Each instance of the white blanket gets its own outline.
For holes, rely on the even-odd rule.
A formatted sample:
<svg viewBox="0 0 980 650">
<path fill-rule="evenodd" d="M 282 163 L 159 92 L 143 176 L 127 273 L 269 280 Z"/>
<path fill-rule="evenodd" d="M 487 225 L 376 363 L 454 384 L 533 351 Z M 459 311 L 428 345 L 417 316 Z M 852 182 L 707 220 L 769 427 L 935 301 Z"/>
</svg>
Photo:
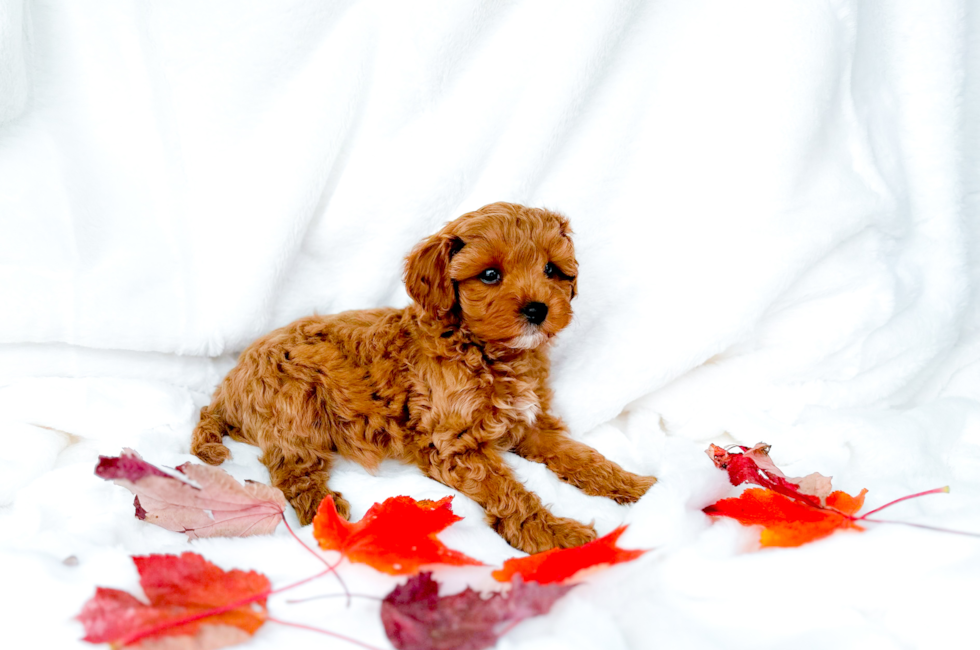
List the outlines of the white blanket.
<svg viewBox="0 0 980 650">
<path fill-rule="evenodd" d="M 84 647 L 74 615 L 97 584 L 134 589 L 130 554 L 194 549 L 227 567 L 255 568 L 285 583 L 312 568 L 285 532 L 265 540 L 187 541 L 132 519 L 129 494 L 92 476 L 96 457 L 131 446 L 152 462 L 172 466 L 185 461 L 196 412 L 242 348 L 258 335 L 307 313 L 406 304 L 401 261 L 414 243 L 457 215 L 498 199 L 548 207 L 571 218 L 581 268 L 575 320 L 553 352 L 556 407 L 576 435 L 628 468 L 663 480 L 631 509 L 582 495 L 537 466 L 513 459 L 520 475 L 560 514 L 595 521 L 601 533 L 630 522 L 623 546 L 657 549 L 632 565 L 597 574 L 544 617 L 517 627 L 501 648 L 956 647 L 971 627 L 975 608 L 959 595 L 980 581 L 980 540 L 894 526 L 833 538 L 796 550 L 751 552 L 756 534 L 731 522 L 711 523 L 700 509 L 732 491 L 702 452 L 708 442 L 773 443 L 773 456 L 792 476 L 820 470 L 847 491 L 870 488 L 869 505 L 948 483 L 953 493 L 897 506 L 893 518 L 980 532 L 980 30 L 980 11 L 970 2 L 761 1 L 321 2 L 35 2 L 0 0 L 0 566 L 15 586 L 0 597 L 12 638 L 50 647 Z M 403 492 L 419 498 L 453 492 L 408 468 L 386 464 L 377 477 L 345 464 L 333 479 L 359 516 L 375 501 Z M 353 613 L 331 604 L 282 613 L 386 648 L 375 608 L 361 603 Z M 459 495 L 453 505 L 467 519 L 442 538 L 491 564 L 515 553 L 482 523 L 479 508 Z M 314 634 L 269 625 L 250 643 L 254 648 L 321 644 Z M 268 480 L 252 449 L 238 445 L 228 469 L 239 478 Z M 396 582 L 351 567 L 353 588 L 384 594 Z M 437 576 L 481 586 L 472 573 Z"/>
</svg>

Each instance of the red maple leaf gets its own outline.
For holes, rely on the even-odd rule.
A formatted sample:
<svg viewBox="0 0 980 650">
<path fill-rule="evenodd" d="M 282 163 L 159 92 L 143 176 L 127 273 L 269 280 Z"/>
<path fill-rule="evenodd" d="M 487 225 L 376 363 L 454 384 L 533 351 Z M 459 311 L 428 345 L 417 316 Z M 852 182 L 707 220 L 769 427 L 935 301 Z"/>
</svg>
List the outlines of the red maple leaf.
<svg viewBox="0 0 980 650">
<path fill-rule="evenodd" d="M 868 489 L 863 489 L 856 497 L 841 491 L 831 491 L 831 479 L 818 473 L 799 478 L 789 478 L 779 470 L 768 456 L 770 445 L 759 443 L 751 448 L 740 446 L 741 453 L 733 453 L 712 444 L 706 452 L 718 468 L 727 470 L 731 484 L 753 483 L 766 489 L 749 488 L 736 498 L 723 499 L 705 508 L 704 512 L 710 515 L 731 517 L 746 525 L 763 525 L 760 541 L 763 546 L 795 547 L 827 536 L 838 530 L 864 531 L 859 522 L 904 523 L 868 519 L 870 515 L 906 499 L 948 491 L 948 486 L 923 492 L 898 499 L 858 517 L 856 513 L 862 508 Z M 915 524 L 906 524 L 961 534 L 971 534 Z"/>
<path fill-rule="evenodd" d="M 492 577 L 501 582 L 509 582 L 514 575 L 520 575 L 526 581 L 541 583 L 562 583 L 579 576 L 585 570 L 603 567 L 632 560 L 644 554 L 646 550 L 625 550 L 617 546 L 617 540 L 627 528 L 622 526 L 602 537 L 578 547 L 563 549 L 557 548 L 520 558 L 513 558 L 505 561 L 502 568 L 493 572 Z"/>
<path fill-rule="evenodd" d="M 83 640 L 93 643 L 110 643 L 114 647 L 139 646 L 143 641 L 180 638 L 183 647 L 205 650 L 236 644 L 248 639 L 267 620 L 266 600 L 271 591 L 270 581 L 259 572 L 238 570 L 224 571 L 195 553 L 187 552 L 179 556 L 155 555 L 133 557 L 147 603 L 124 591 L 99 587 L 77 617 L 83 624 L 86 634 Z"/>
<path fill-rule="evenodd" d="M 439 584 L 426 571 L 395 588 L 382 602 L 381 616 L 387 636 L 394 646 L 400 650 L 479 650 L 493 646 L 501 636 L 522 620 L 549 612 L 556 600 L 573 587 L 560 585 L 545 585 L 523 582 L 518 575 L 513 578 L 510 591 L 503 593 L 494 593 L 487 597 L 469 588 L 455 595 L 438 597 Z"/>
<path fill-rule="evenodd" d="M 425 500 L 418 502 L 407 496 L 392 497 L 379 504 L 375 503 L 358 523 L 350 523 L 339 516 L 332 498 L 328 496 L 322 500 L 313 522 L 314 536 L 324 550 L 337 550 L 350 561 L 367 564 L 380 571 L 394 575 L 415 574 L 421 566 L 433 564 L 466 565 L 483 565 L 479 561 L 447 548 L 435 535 L 461 518 L 453 514 L 451 506 L 452 497 L 446 497 L 436 502 Z"/>
<path fill-rule="evenodd" d="M 265 484 L 248 481 L 243 485 L 221 469 L 200 464 L 184 463 L 175 469 L 196 483 L 195 485 L 164 472 L 141 458 L 139 454 L 130 449 L 124 449 L 120 457 L 101 457 L 95 471 L 96 475 L 126 488 L 135 494 L 134 504 L 137 518 L 173 531 L 186 533 L 190 539 L 217 536 L 243 536 L 272 533 L 281 521 L 286 502 L 281 491 Z"/>
<path fill-rule="evenodd" d="M 793 547 L 825 537 L 840 529 L 864 530 L 856 522 L 856 518 L 842 513 L 836 509 L 812 506 L 767 489 L 751 488 L 744 491 L 739 497 L 723 499 L 704 509 L 706 514 L 733 518 L 745 525 L 760 525 L 764 527 L 760 535 L 761 546 Z M 855 512 L 862 506 L 867 490 L 863 490 L 856 498 L 841 492 L 835 492 L 831 496 L 842 495 L 841 500 L 848 500 L 848 508 L 856 505 Z"/>
</svg>

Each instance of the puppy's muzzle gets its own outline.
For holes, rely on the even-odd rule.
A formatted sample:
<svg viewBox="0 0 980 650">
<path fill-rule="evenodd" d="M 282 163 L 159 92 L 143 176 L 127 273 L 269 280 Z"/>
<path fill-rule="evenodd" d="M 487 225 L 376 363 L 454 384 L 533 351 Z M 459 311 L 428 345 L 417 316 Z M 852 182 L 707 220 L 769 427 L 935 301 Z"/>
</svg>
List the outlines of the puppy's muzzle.
<svg viewBox="0 0 980 650">
<path fill-rule="evenodd" d="M 539 325 L 546 320 L 548 313 L 548 307 L 546 304 L 539 302 L 529 302 L 521 309 L 521 313 L 528 322 L 533 325 Z"/>
</svg>

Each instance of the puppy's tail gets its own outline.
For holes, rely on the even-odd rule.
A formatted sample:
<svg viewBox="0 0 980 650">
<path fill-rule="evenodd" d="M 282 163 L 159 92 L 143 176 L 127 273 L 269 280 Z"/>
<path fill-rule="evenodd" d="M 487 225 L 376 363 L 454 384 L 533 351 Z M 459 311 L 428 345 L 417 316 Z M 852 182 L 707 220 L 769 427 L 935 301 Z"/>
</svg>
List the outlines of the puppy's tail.
<svg viewBox="0 0 980 650">
<path fill-rule="evenodd" d="M 210 405 L 202 408 L 199 421 L 194 430 L 192 437 L 191 452 L 204 462 L 213 465 L 218 465 L 230 457 L 230 451 L 223 443 L 223 435 L 230 435 L 233 428 L 224 418 L 221 401 L 217 399 Z"/>
</svg>

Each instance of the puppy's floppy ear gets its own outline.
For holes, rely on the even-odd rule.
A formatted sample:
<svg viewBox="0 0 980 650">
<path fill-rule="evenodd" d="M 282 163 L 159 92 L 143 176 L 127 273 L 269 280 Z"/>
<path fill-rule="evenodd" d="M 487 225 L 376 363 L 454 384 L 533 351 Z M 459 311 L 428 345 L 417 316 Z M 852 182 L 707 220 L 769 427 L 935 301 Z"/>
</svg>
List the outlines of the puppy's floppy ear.
<svg viewBox="0 0 980 650">
<path fill-rule="evenodd" d="M 573 232 L 567 218 L 560 214 L 554 213 L 557 218 L 558 223 L 559 233 L 562 238 L 566 239 L 569 245 L 569 250 L 570 260 L 574 275 L 571 281 L 571 294 L 570 299 L 574 299 L 578 294 L 577 280 L 578 276 L 578 263 L 574 256 L 574 249 L 572 246 L 572 236 Z"/>
<path fill-rule="evenodd" d="M 453 255 L 463 247 L 463 241 L 452 234 L 440 232 L 419 243 L 406 258 L 405 279 L 406 288 L 410 296 L 428 312 L 440 320 L 453 320 L 451 315 L 456 304 L 456 290 L 449 273 L 449 264 Z"/>
</svg>

